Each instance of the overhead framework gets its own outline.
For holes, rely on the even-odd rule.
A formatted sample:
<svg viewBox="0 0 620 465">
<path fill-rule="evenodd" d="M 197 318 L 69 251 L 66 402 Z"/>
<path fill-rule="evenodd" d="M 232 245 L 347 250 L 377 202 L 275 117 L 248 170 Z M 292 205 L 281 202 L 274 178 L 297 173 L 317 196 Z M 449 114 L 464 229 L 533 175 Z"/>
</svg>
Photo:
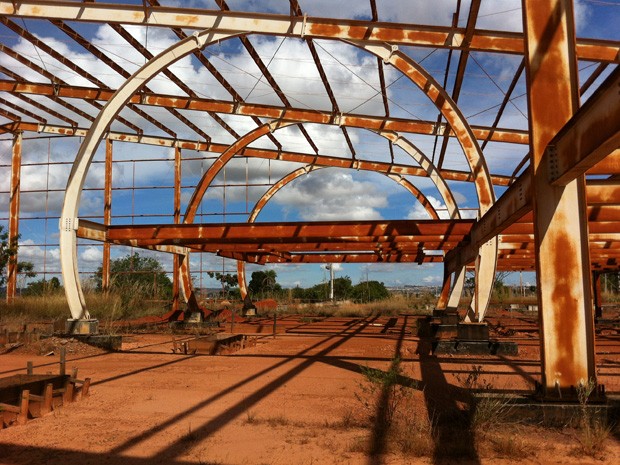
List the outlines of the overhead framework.
<svg viewBox="0 0 620 465">
<path fill-rule="evenodd" d="M 79 150 L 66 163 L 64 201 L 59 212 L 62 277 L 73 319 L 90 318 L 81 285 L 78 246 L 82 240 L 103 242 L 102 287 L 109 287 L 111 246 L 124 245 L 172 253 L 176 309 L 182 294 L 190 307 L 198 305 L 191 278 L 190 254 L 207 253 L 239 262 L 240 288 L 245 290 L 245 263 L 444 263 L 445 274 L 438 308 L 457 307 L 467 266 L 476 270 L 476 294 L 464 321 L 483 321 L 497 270 L 536 270 L 542 330 L 543 384 L 551 392 L 561 392 L 595 376 L 592 300 L 601 301 L 593 289 L 601 273 L 619 270 L 620 230 L 620 96 L 620 42 L 617 37 L 601 38 L 576 37 L 571 0 L 524 0 L 516 3 L 524 26 L 502 31 L 502 13 L 482 1 L 455 2 L 440 21 L 422 23 L 421 4 L 396 13 L 375 0 L 349 7 L 314 14 L 312 2 L 285 1 L 274 11 L 237 11 L 222 0 L 194 9 L 152 0 L 126 2 L 17 0 L 0 2 L 0 135 L 11 141 L 10 183 L 6 192 L 9 236 L 16 239 L 20 232 L 20 196 L 36 191 L 21 188 L 24 169 L 46 165 L 49 172 L 52 161 L 24 162 L 31 139 L 46 137 L 55 142 L 80 138 Z M 402 217 L 392 220 L 260 222 L 256 218 L 269 201 L 308 174 L 324 176 L 332 168 L 381 173 L 411 193 L 411 204 L 401 205 Z M 114 215 L 119 208 L 114 194 L 122 169 L 117 169 L 120 142 L 151 148 L 173 166 L 172 213 L 143 225 L 139 214 Z M 223 221 L 204 222 L 209 192 L 234 185 L 225 176 L 241 160 L 266 160 L 279 168 L 275 179 L 248 168 L 245 179 L 234 186 L 246 188 L 246 210 L 231 223 L 225 198 L 214 214 Z M 99 217 L 86 214 L 83 200 L 104 142 L 103 209 Z M 15 263 L 8 268 L 7 300 L 15 297 L 18 275 Z M 421 202 L 430 220 L 406 219 L 414 203 Z M 436 210 L 429 197 L 437 191 L 446 210 Z M 202 171 L 190 178 L 185 167 L 201 161 Z M 464 215 L 464 206 L 476 209 L 475 219 Z M 247 194 L 259 186 L 260 194 Z"/>
</svg>

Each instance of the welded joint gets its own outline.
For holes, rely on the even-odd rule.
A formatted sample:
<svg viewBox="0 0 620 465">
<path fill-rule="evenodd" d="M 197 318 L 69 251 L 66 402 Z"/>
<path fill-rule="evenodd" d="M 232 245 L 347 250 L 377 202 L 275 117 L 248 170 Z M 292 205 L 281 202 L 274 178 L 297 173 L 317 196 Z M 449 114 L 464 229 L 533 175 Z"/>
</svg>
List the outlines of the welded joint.
<svg viewBox="0 0 620 465">
<path fill-rule="evenodd" d="M 391 45 L 390 48 L 390 52 L 388 56 L 383 59 L 384 64 L 388 64 L 390 61 L 392 57 L 399 49 L 398 45 Z"/>
<path fill-rule="evenodd" d="M 307 13 L 304 13 L 303 17 L 301 30 L 300 35 L 301 38 L 304 38 L 307 24 Z"/>
<path fill-rule="evenodd" d="M 339 126 L 340 128 L 343 124 L 344 117 L 343 113 L 338 113 L 340 114 L 336 114 L 333 118 L 333 124 Z"/>
<path fill-rule="evenodd" d="M 77 218 L 65 217 L 60 219 L 59 229 L 66 232 L 77 231 L 79 226 L 79 218 Z"/>
<path fill-rule="evenodd" d="M 545 150 L 545 156 L 547 160 L 549 173 L 549 181 L 555 181 L 559 176 L 559 164 L 557 147 L 554 145 L 548 145 Z"/>
<path fill-rule="evenodd" d="M 281 120 L 275 120 L 268 123 L 269 132 L 272 133 L 279 128 Z"/>
<path fill-rule="evenodd" d="M 207 41 L 207 36 L 208 35 L 204 34 L 205 30 L 201 31 L 195 31 L 192 35 L 192 36 L 196 43 L 199 49 L 202 49 L 205 45 Z"/>
</svg>

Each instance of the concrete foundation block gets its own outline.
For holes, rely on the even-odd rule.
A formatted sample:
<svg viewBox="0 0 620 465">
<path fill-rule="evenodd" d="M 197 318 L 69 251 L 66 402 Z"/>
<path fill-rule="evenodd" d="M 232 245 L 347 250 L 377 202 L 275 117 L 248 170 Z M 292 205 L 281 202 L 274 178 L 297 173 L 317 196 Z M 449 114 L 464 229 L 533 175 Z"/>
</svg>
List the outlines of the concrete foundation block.
<svg viewBox="0 0 620 465">
<path fill-rule="evenodd" d="M 98 334 L 98 323 L 99 323 L 97 319 L 67 319 L 65 326 L 65 334 L 82 335 L 89 335 Z"/>
<path fill-rule="evenodd" d="M 463 341 L 453 339 L 449 340 L 437 340 L 433 345 L 432 350 L 434 354 L 449 354 L 472 355 L 518 355 L 518 346 L 515 342 L 505 341 Z"/>
<path fill-rule="evenodd" d="M 487 323 L 482 323 L 459 323 L 457 326 L 457 339 L 461 341 L 489 341 L 489 331 Z"/>
</svg>

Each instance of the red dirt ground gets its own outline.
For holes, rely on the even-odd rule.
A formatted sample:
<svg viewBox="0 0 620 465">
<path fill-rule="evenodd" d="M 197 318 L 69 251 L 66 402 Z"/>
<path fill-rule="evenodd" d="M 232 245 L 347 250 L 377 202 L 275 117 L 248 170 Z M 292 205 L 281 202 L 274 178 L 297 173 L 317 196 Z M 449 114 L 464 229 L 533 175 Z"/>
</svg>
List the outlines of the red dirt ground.
<svg viewBox="0 0 620 465">
<path fill-rule="evenodd" d="M 438 399 L 457 405 L 462 398 L 462 383 L 473 366 L 482 366 L 481 379 L 498 389 L 528 390 L 539 375 L 539 348 L 532 317 L 515 312 L 501 314 L 499 333 L 520 344 L 518 357 L 449 355 L 435 356 L 417 353 L 419 338 L 413 335 L 416 317 L 400 317 L 397 324 L 386 330 L 387 317 L 363 319 L 349 318 L 310 319 L 294 317 L 279 318 L 277 338 L 271 337 L 272 319 L 235 324 L 235 331 L 254 335 L 256 343 L 226 356 L 184 355 L 172 353 L 172 334 L 133 334 L 124 339 L 123 352 L 109 353 L 94 348 L 82 353 L 75 341 L 75 352 L 68 351 L 68 369 L 78 367 L 80 377 L 92 377 L 91 397 L 56 409 L 52 414 L 0 431 L 0 464 L 170 464 L 174 465 L 197 464 L 372 464 L 449 463 L 493 464 L 535 463 L 542 464 L 613 464 L 620 455 L 618 430 L 613 431 L 596 459 L 579 453 L 578 431 L 511 424 L 457 432 L 446 427 L 446 422 L 437 422 L 437 441 L 423 458 L 399 448 L 399 442 L 379 427 L 378 413 L 364 410 L 364 378 L 360 372 L 361 367 L 374 367 L 387 370 L 395 356 L 400 355 L 403 377 L 416 383 L 399 414 L 417 418 L 440 415 Z M 600 382 L 605 384 L 608 393 L 620 393 L 620 339 L 615 329 L 597 337 L 597 362 Z M 0 356 L 0 377 L 25 372 L 26 361 L 34 361 L 35 373 L 56 372 L 58 356 L 42 357 L 24 349 Z M 452 442 L 463 444 L 468 459 L 447 453 Z M 490 317 L 490 323 L 496 328 L 499 320 Z"/>
</svg>

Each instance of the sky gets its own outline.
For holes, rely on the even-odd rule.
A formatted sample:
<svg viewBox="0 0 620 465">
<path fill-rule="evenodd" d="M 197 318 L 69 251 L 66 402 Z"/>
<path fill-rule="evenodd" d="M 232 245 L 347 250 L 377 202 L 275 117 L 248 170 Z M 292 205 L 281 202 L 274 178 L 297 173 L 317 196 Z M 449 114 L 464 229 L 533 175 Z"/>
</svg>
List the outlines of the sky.
<svg viewBox="0 0 620 465">
<path fill-rule="evenodd" d="M 277 193 L 258 217 L 257 221 L 377 220 L 428 218 L 423 208 L 403 187 L 379 173 L 329 168 L 319 170 L 300 177 Z M 27 133 L 24 141 L 22 175 L 20 259 L 33 262 L 40 277 L 50 277 L 59 271 L 58 217 L 71 164 L 81 140 Z M 113 178 L 113 224 L 172 223 L 174 160 L 173 149 L 115 142 Z M 202 201 L 197 222 L 245 222 L 256 202 L 271 184 L 302 165 L 257 159 L 234 158 L 218 176 Z M 376 58 L 349 44 L 316 39 L 314 43 L 341 111 L 383 116 L 384 108 L 379 88 Z M 306 43 L 297 39 L 254 35 L 249 39 L 294 107 L 330 111 L 331 104 Z M 489 126 L 521 60 L 518 56 L 472 52 L 458 106 L 472 124 Z M 237 38 L 209 46 L 204 53 L 247 102 L 261 104 L 282 103 Z M 336 276 L 349 276 L 355 284 L 368 279 L 381 281 L 390 286 L 441 284 L 443 265 L 387 264 L 353 265 L 335 265 Z M 117 89 L 125 80 L 47 22 L 21 20 L 17 23 L 109 86 Z M 378 0 L 379 20 L 449 26 L 457 2 L 453 0 L 418 1 L 402 0 Z M 437 111 L 425 95 L 405 77 L 389 67 L 384 66 L 391 116 L 427 120 L 435 120 Z M 620 1 L 579 0 L 575 9 L 578 36 L 619 40 Z M 131 74 L 146 61 L 111 27 L 82 23 L 69 24 Z M 92 83 L 2 26 L 0 40 L 71 85 L 93 87 Z M 169 69 L 201 97 L 230 100 L 230 93 L 195 59 L 186 56 Z M 522 31 L 520 0 L 482 1 L 477 29 Z M 103 155 L 101 146 L 89 171 L 79 217 L 103 221 Z M 311 16 L 370 18 L 369 2 L 300 0 L 301 9 Z M 185 150 L 182 165 L 182 212 L 201 176 L 213 162 L 217 154 Z M 489 143 L 484 152 L 491 173 L 509 175 L 527 152 L 527 146 Z M 322 265 L 273 265 L 283 287 L 308 286 L 324 281 L 329 274 Z M 347 128 L 358 159 L 391 160 L 387 139 L 366 130 Z M 339 127 L 303 124 L 323 155 L 352 156 Z M 217 287 L 205 271 L 235 271 L 235 264 L 207 254 L 192 254 L 191 267 L 198 287 Z M 498 126 L 526 130 L 528 120 L 523 76 Z M 423 48 L 400 47 L 441 82 L 449 51 Z M 0 225 L 6 226 L 10 174 L 11 139 L 0 137 L 0 218 Z M 169 30 L 126 26 L 127 30 L 155 54 L 179 40 Z M 212 136 L 215 143 L 231 144 L 236 139 L 207 114 L 179 110 L 185 116 Z M 229 0 L 230 9 L 289 14 L 288 0 L 247 1 Z M 79 250 L 79 269 L 88 274 L 101 266 L 102 245 L 81 240 Z M 476 216 L 477 198 L 469 183 L 448 182 L 465 217 Z M 294 125 L 274 133 L 286 151 L 313 153 L 312 148 Z M 446 208 L 438 191 L 428 178 L 408 177 L 443 215 Z M 162 109 L 143 107 L 173 128 L 180 138 L 196 139 L 196 134 Z M 458 143 L 449 141 L 445 169 L 468 170 L 467 162 Z M 0 65 L 34 81 L 46 83 L 45 77 L 0 53 Z M 150 91 L 183 96 L 183 91 L 161 74 L 148 83 Z M 251 119 L 234 115 L 219 115 L 241 136 L 257 126 Z M 431 158 L 436 142 L 433 136 L 404 135 Z M 144 128 L 146 134 L 164 135 L 159 129 L 144 121 L 128 108 L 120 114 Z M 395 162 L 417 165 L 408 154 L 394 146 Z M 166 5 L 179 4 L 215 8 L 214 1 L 160 2 Z M 139 250 L 139 254 L 156 256 L 168 271 L 171 267 L 171 256 Z M 589 63 L 578 63 L 582 83 L 595 68 Z M 250 146 L 275 149 L 275 145 L 265 136 Z M 454 55 L 447 88 L 452 89 L 458 55 Z M 465 25 L 470 2 L 463 2 L 459 25 Z M 37 112 L 7 93 L 0 93 L 1 98 Z M 112 247 L 113 258 L 131 253 L 127 247 Z M 73 101 L 83 111 L 96 117 L 94 107 Z M 129 131 L 121 122 L 114 122 L 111 130 Z M 79 126 L 89 126 L 87 119 L 73 115 Z M 50 124 L 67 124 L 51 116 L 45 116 Z M 262 268 L 250 265 L 247 274 Z M 516 272 L 508 281 L 519 282 Z M 50 101 L 42 97 L 32 96 L 33 100 Z M 528 272 L 526 283 L 535 280 Z"/>
</svg>

